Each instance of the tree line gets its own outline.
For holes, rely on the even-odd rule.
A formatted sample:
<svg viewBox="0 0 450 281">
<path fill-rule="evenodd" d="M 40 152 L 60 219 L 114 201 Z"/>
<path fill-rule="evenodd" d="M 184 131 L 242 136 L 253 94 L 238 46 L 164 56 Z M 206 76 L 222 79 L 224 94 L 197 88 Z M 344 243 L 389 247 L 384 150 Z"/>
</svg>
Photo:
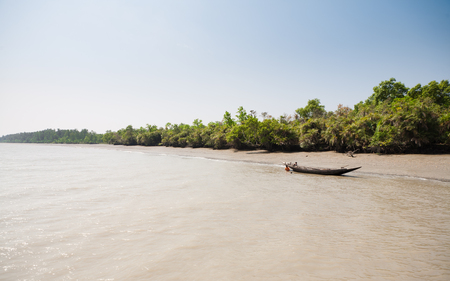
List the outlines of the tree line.
<svg viewBox="0 0 450 281">
<path fill-rule="evenodd" d="M 253 110 L 247 112 L 243 107 L 239 107 L 235 116 L 226 111 L 222 120 L 205 125 L 197 118 L 192 125 L 167 123 L 163 129 L 152 125 L 135 129 L 131 125 L 116 132 L 108 131 L 103 136 L 103 142 L 111 144 L 153 146 L 158 145 L 178 147 L 206 147 L 218 149 L 228 148 L 245 149 L 259 149 L 289 151 L 297 150 L 314 151 L 334 150 L 339 152 L 352 151 L 386 153 L 423 152 L 441 150 L 449 150 L 450 142 L 450 85 L 448 79 L 440 82 L 433 81 L 423 86 L 419 84 L 412 88 L 408 88 L 402 83 L 391 78 L 374 87 L 373 93 L 366 101 L 357 103 L 353 109 L 341 105 L 334 111 L 327 112 L 319 99 L 309 100 L 307 106 L 297 109 L 293 115 L 285 115 L 275 118 L 264 112 L 259 115 Z"/>
<path fill-rule="evenodd" d="M 138 129 L 131 126 L 115 131 L 108 131 L 102 135 L 94 134 L 98 142 L 119 145 L 169 146 L 178 147 L 207 147 L 217 149 L 231 148 L 240 149 L 265 149 L 271 151 L 317 151 L 332 150 L 340 152 L 351 151 L 387 153 L 450 151 L 450 85 L 448 80 L 432 81 L 426 85 L 419 84 L 409 89 L 402 83 L 391 78 L 374 87 L 372 95 L 352 108 L 341 105 L 334 111 L 326 111 L 319 99 L 309 100 L 306 106 L 298 109 L 291 115 L 283 115 L 277 118 L 273 117 L 266 112 L 259 114 L 251 109 L 248 113 L 242 106 L 238 108 L 234 116 L 226 110 L 221 121 L 203 124 L 202 120 L 196 119 L 191 125 L 182 123 L 178 124 L 167 123 L 164 127 L 149 125 Z"/>
<path fill-rule="evenodd" d="M 90 133 L 86 128 L 79 131 L 75 129 L 71 130 L 49 129 L 35 132 L 26 132 L 15 134 L 7 135 L 0 138 L 0 142 L 17 143 L 56 143 L 77 144 L 81 143 L 88 144 L 103 143 L 102 134 L 98 134 L 92 131 Z"/>
</svg>

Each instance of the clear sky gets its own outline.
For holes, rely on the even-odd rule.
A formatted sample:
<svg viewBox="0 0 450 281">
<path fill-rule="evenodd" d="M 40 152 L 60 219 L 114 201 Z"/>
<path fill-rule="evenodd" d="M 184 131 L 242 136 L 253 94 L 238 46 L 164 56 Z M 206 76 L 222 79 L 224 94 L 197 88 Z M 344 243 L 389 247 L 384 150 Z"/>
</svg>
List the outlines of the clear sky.
<svg viewBox="0 0 450 281">
<path fill-rule="evenodd" d="M 450 1 L 397 1 L 393 0 L 317 1 L 210 0 L 188 1 L 130 1 L 0 0 L 0 135 L 41 130 L 49 128 L 95 130 L 98 134 L 132 125 L 138 127 L 153 124 L 163 127 L 166 122 L 191 124 L 197 117 L 205 123 L 222 120 L 225 110 L 234 115 L 239 106 L 278 117 L 283 114 L 293 114 L 295 109 L 306 106 L 308 99 L 319 98 L 327 111 L 336 110 L 339 103 L 350 107 L 371 95 L 373 87 L 392 77 L 408 86 L 450 79 Z"/>
</svg>

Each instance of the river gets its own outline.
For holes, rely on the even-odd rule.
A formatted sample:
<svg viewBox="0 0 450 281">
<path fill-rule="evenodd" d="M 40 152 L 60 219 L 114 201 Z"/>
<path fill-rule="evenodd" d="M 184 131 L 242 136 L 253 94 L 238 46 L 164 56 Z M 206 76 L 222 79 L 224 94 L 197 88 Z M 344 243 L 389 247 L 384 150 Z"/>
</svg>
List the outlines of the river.
<svg viewBox="0 0 450 281">
<path fill-rule="evenodd" d="M 411 177 L 401 177 L 352 173 L 345 176 L 321 176 L 285 172 L 282 166 L 240 161 L 217 160 L 120 149 L 106 149 L 94 146 L 28 144 L 0 144 L 0 280 L 352 280 L 450 280 L 450 183 Z"/>
</svg>

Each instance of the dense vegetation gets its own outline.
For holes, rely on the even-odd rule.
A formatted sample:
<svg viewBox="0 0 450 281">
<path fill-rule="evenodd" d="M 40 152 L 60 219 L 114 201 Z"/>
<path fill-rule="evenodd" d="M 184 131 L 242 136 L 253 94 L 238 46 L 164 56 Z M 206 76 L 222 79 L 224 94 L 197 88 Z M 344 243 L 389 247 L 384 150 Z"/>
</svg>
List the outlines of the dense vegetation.
<svg viewBox="0 0 450 281">
<path fill-rule="evenodd" d="M 238 108 L 235 118 L 226 111 L 221 122 L 214 122 L 204 125 L 201 120 L 195 119 L 192 125 L 167 123 L 164 129 L 149 125 L 145 128 L 135 129 L 131 126 L 115 132 L 108 131 L 103 137 L 104 143 L 130 145 L 159 145 L 179 147 L 208 147 L 218 149 L 225 148 L 281 150 L 285 151 L 296 150 L 319 151 L 323 150 L 373 152 L 395 153 L 406 152 L 423 152 L 449 149 L 450 145 L 450 85 L 448 80 L 444 80 L 439 83 L 434 80 L 425 86 L 417 85 L 411 89 L 392 78 L 373 88 L 374 92 L 365 102 L 358 103 L 353 109 L 339 105 L 336 111 L 328 113 L 318 99 L 310 100 L 304 108 L 297 109 L 293 115 L 283 116 L 276 119 L 264 112 L 258 117 L 255 111 L 248 112 L 242 107 Z"/>
<path fill-rule="evenodd" d="M 159 145 L 179 147 L 208 147 L 218 149 L 224 148 L 281 150 L 285 151 L 300 150 L 311 151 L 334 150 L 340 152 L 349 151 L 391 153 L 412 152 L 450 151 L 450 85 L 448 79 L 439 82 L 433 81 L 424 86 L 419 84 L 410 89 L 392 77 L 373 88 L 373 93 L 366 101 L 356 104 L 353 109 L 341 105 L 334 111 L 328 113 L 318 99 L 309 100 L 305 108 L 298 108 L 293 115 L 286 115 L 275 118 L 264 112 L 258 117 L 256 112 L 251 109 L 248 113 L 243 107 L 239 107 L 234 117 L 226 111 L 222 120 L 205 125 L 197 118 L 192 125 L 167 123 L 164 128 L 148 125 L 135 130 L 131 125 L 116 132 L 108 131 L 102 136 L 102 141 L 109 144 L 154 146 Z M 91 133 L 93 138 L 98 142 L 100 134 Z M 63 138 L 55 138 L 52 142 L 59 142 Z M 34 139 L 42 141 L 43 137 Z M 79 143 L 89 143 L 84 140 Z M 4 136 L 0 141 L 5 141 Z"/>
<path fill-rule="evenodd" d="M 0 142 L 19 143 L 83 143 L 87 144 L 102 143 L 102 135 L 94 132 L 90 132 L 86 129 L 79 131 L 75 129 L 73 130 L 59 130 L 47 129 L 42 131 L 25 133 L 14 134 L 1 137 Z"/>
</svg>

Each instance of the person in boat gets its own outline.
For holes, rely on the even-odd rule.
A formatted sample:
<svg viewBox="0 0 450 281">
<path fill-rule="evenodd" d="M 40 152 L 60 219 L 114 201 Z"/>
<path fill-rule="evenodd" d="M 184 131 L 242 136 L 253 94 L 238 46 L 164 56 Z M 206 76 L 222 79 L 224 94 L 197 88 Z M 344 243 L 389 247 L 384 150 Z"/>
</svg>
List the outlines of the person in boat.
<svg viewBox="0 0 450 281">
<path fill-rule="evenodd" d="M 284 165 L 286 166 L 285 169 L 286 171 L 290 171 L 290 167 L 289 169 L 288 165 Z"/>
<path fill-rule="evenodd" d="M 295 166 L 297 167 L 298 166 L 296 161 L 294 165 Z"/>
</svg>

